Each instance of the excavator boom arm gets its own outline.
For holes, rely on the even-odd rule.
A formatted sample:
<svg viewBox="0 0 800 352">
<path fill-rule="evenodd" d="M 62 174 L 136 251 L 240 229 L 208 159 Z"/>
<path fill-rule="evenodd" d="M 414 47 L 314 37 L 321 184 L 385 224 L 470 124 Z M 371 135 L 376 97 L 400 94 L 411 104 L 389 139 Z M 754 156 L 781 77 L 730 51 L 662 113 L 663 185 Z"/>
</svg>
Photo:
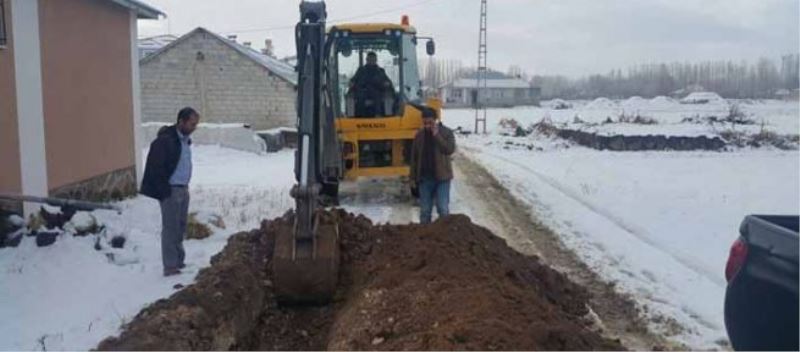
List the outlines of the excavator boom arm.
<svg viewBox="0 0 800 352">
<path fill-rule="evenodd" d="M 298 82 L 297 109 L 298 147 L 295 157 L 295 177 L 297 182 L 291 192 L 296 204 L 293 228 L 277 231 L 272 265 L 277 299 L 284 303 L 325 303 L 333 297 L 338 279 L 339 249 L 337 224 L 323 218 L 319 211 L 320 192 L 325 182 L 336 177 L 338 170 L 334 167 L 340 158 L 331 108 L 326 104 L 325 69 L 325 22 L 326 16 L 325 3 L 303 1 L 300 6 L 300 20 L 296 27 L 297 66 Z"/>
</svg>

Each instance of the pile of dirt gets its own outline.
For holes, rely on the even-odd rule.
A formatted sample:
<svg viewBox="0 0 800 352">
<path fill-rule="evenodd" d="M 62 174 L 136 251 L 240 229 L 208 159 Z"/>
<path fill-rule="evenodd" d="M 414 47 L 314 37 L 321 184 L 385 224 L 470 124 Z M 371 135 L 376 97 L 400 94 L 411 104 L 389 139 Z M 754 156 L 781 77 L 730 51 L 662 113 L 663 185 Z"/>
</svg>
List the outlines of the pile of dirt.
<svg viewBox="0 0 800 352">
<path fill-rule="evenodd" d="M 342 255 L 339 288 L 333 303 L 323 307 L 278 307 L 273 297 L 269 259 L 276 231 L 292 223 L 292 214 L 263 223 L 260 230 L 233 236 L 225 249 L 213 259 L 211 267 L 202 271 L 195 284 L 143 310 L 124 330 L 120 337 L 107 339 L 97 347 L 102 350 L 179 349 L 346 350 L 449 350 L 453 349 L 484 350 L 572 350 L 623 349 L 619 342 L 606 339 L 593 331 L 586 304 L 588 292 L 532 257 L 519 254 L 487 230 L 458 215 L 442 219 L 431 225 L 373 225 L 369 219 L 337 210 L 325 215 L 338 218 Z"/>
</svg>

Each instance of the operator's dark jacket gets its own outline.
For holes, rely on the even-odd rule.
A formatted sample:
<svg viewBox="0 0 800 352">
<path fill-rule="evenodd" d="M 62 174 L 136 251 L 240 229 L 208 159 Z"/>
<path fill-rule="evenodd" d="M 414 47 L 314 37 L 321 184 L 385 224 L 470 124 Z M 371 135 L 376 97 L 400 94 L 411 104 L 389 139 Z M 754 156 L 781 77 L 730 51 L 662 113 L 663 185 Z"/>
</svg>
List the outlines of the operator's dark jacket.
<svg viewBox="0 0 800 352">
<path fill-rule="evenodd" d="M 351 80 L 352 84 L 356 89 L 356 94 L 361 95 L 365 98 L 380 98 L 387 87 L 391 86 L 391 82 L 384 69 L 376 65 L 364 65 L 358 69 L 356 73 Z"/>
<path fill-rule="evenodd" d="M 181 144 L 177 132 L 177 127 L 173 125 L 163 127 L 159 130 L 157 138 L 151 143 L 149 152 L 147 158 L 146 165 L 140 192 L 142 194 L 160 201 L 171 196 L 171 187 L 169 183 L 169 179 L 176 169 L 181 153 Z"/>
<path fill-rule="evenodd" d="M 437 147 L 434 155 L 435 177 L 437 181 L 447 181 L 453 179 L 452 163 L 451 158 L 456 149 L 455 138 L 451 130 L 440 123 L 438 125 L 438 134 L 433 136 L 433 140 Z M 417 133 L 413 142 L 411 152 L 410 177 L 413 182 L 420 182 L 420 177 L 423 160 L 424 130 L 417 131 Z"/>
</svg>

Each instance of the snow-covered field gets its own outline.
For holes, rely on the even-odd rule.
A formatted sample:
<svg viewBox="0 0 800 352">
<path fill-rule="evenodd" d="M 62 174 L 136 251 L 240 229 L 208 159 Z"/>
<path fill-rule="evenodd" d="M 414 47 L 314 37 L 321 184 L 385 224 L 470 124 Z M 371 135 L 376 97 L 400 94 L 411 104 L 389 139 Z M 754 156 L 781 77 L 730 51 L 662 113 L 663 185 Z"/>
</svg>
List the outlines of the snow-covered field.
<svg viewBox="0 0 800 352">
<path fill-rule="evenodd" d="M 118 203 L 124 210 L 121 215 L 108 211 L 97 211 L 93 214 L 107 226 L 109 235 L 122 234 L 127 238 L 125 248 L 94 251 L 94 238 L 63 235 L 50 247 L 37 248 L 33 237 L 24 238 L 19 248 L 0 248 L 0 350 L 84 350 L 93 348 L 105 337 L 116 334 L 121 325 L 132 318 L 146 305 L 175 292 L 174 285 L 191 283 L 200 269 L 209 265 L 210 258 L 224 247 L 228 237 L 235 232 L 257 228 L 262 219 L 278 216 L 291 207 L 289 192 L 293 179 L 291 151 L 262 155 L 209 146 L 197 146 L 194 150 L 194 173 L 192 183 L 190 212 L 220 214 L 223 218 L 227 229 L 218 229 L 206 240 L 186 240 L 187 269 L 178 277 L 164 278 L 162 274 L 160 247 L 160 213 L 158 203 L 148 198 L 140 197 Z"/>
<path fill-rule="evenodd" d="M 764 130 L 782 134 L 800 135 L 800 107 L 797 102 L 770 100 L 715 100 L 705 104 L 682 104 L 678 101 L 667 97 L 658 97 L 651 99 L 634 97 L 624 100 L 611 100 L 604 98 L 599 98 L 592 101 L 542 101 L 542 107 L 521 107 L 505 109 L 489 109 L 487 116 L 487 130 L 491 131 L 497 129 L 497 122 L 503 118 L 514 118 L 524 127 L 545 119 L 572 129 L 577 129 L 605 134 L 643 135 L 652 134 L 688 136 L 716 136 L 721 132 L 729 129 L 754 133 Z M 467 131 L 473 131 L 475 114 L 471 109 L 452 109 L 444 111 L 443 118 L 445 124 L 454 128 L 459 127 Z M 720 119 L 727 117 L 731 104 L 737 104 L 745 116 L 754 123 L 749 125 L 723 123 L 707 124 L 703 118 L 714 117 Z M 602 124 L 608 119 L 617 121 L 622 114 L 630 117 L 638 115 L 656 120 L 657 124 L 651 125 L 628 123 Z M 699 119 L 700 123 L 681 122 L 688 118 Z M 560 103 L 568 104 L 569 108 L 563 109 L 554 109 Z"/>
<path fill-rule="evenodd" d="M 772 149 L 746 149 L 730 152 L 602 152 L 535 135 L 519 138 L 499 136 L 502 129 L 496 124 L 501 117 L 512 117 L 524 125 L 537 122 L 547 114 L 555 121 L 570 123 L 574 112 L 591 112 L 600 119 L 600 108 L 587 109 L 583 102 L 568 102 L 579 107 L 570 111 L 541 108 L 526 108 L 489 110 L 489 135 L 461 136 L 458 140 L 463 152 L 486 167 L 516 197 L 531 208 L 534 215 L 558 233 L 563 241 L 606 280 L 616 282 L 621 291 L 629 293 L 646 309 L 654 328 L 694 348 L 718 348 L 727 339 L 722 316 L 725 286 L 724 269 L 729 247 L 738 235 L 739 224 L 745 215 L 754 213 L 777 214 L 798 214 L 800 210 L 800 154 L 796 151 L 780 151 Z M 796 105 L 772 102 L 748 106 L 781 133 L 797 133 L 798 114 Z M 443 117 L 446 125 L 472 130 L 474 114 L 471 110 L 445 110 Z M 672 134 L 687 135 L 674 126 L 660 124 L 645 126 L 649 132 L 641 133 L 642 126 L 631 126 L 636 134 Z M 673 121 L 690 111 L 668 111 L 658 114 L 651 112 L 659 121 Z M 698 105 L 674 105 L 687 109 Z M 616 126 L 614 133 L 625 132 Z M 676 321 L 685 329 L 677 328 Z"/>
</svg>

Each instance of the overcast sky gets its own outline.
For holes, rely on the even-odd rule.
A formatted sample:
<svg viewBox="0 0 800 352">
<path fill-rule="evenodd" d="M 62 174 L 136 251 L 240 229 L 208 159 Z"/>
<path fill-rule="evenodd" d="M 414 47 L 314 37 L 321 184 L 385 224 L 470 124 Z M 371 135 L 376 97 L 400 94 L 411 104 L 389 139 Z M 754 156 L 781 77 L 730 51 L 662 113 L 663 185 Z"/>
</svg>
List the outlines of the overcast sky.
<svg viewBox="0 0 800 352">
<path fill-rule="evenodd" d="M 777 58 L 781 55 L 800 51 L 800 0 L 489 0 L 488 23 L 489 66 L 505 71 L 511 65 L 517 65 L 533 74 L 566 74 L 571 76 L 595 73 L 605 73 L 611 69 L 649 62 L 694 61 L 715 59 L 752 60 L 762 56 Z M 255 47 L 263 47 L 264 38 L 273 38 L 278 56 L 292 55 L 294 51 L 293 26 L 298 18 L 298 0 L 143 0 L 168 14 L 168 18 L 157 21 L 139 21 L 140 37 L 170 33 L 179 36 L 200 25 L 222 34 L 238 34 L 239 41 L 251 41 Z M 436 37 L 437 57 L 461 59 L 465 65 L 474 65 L 477 60 L 477 47 L 480 0 L 328 0 L 328 20 L 399 22 L 401 14 L 408 14 L 419 33 Z"/>
</svg>

